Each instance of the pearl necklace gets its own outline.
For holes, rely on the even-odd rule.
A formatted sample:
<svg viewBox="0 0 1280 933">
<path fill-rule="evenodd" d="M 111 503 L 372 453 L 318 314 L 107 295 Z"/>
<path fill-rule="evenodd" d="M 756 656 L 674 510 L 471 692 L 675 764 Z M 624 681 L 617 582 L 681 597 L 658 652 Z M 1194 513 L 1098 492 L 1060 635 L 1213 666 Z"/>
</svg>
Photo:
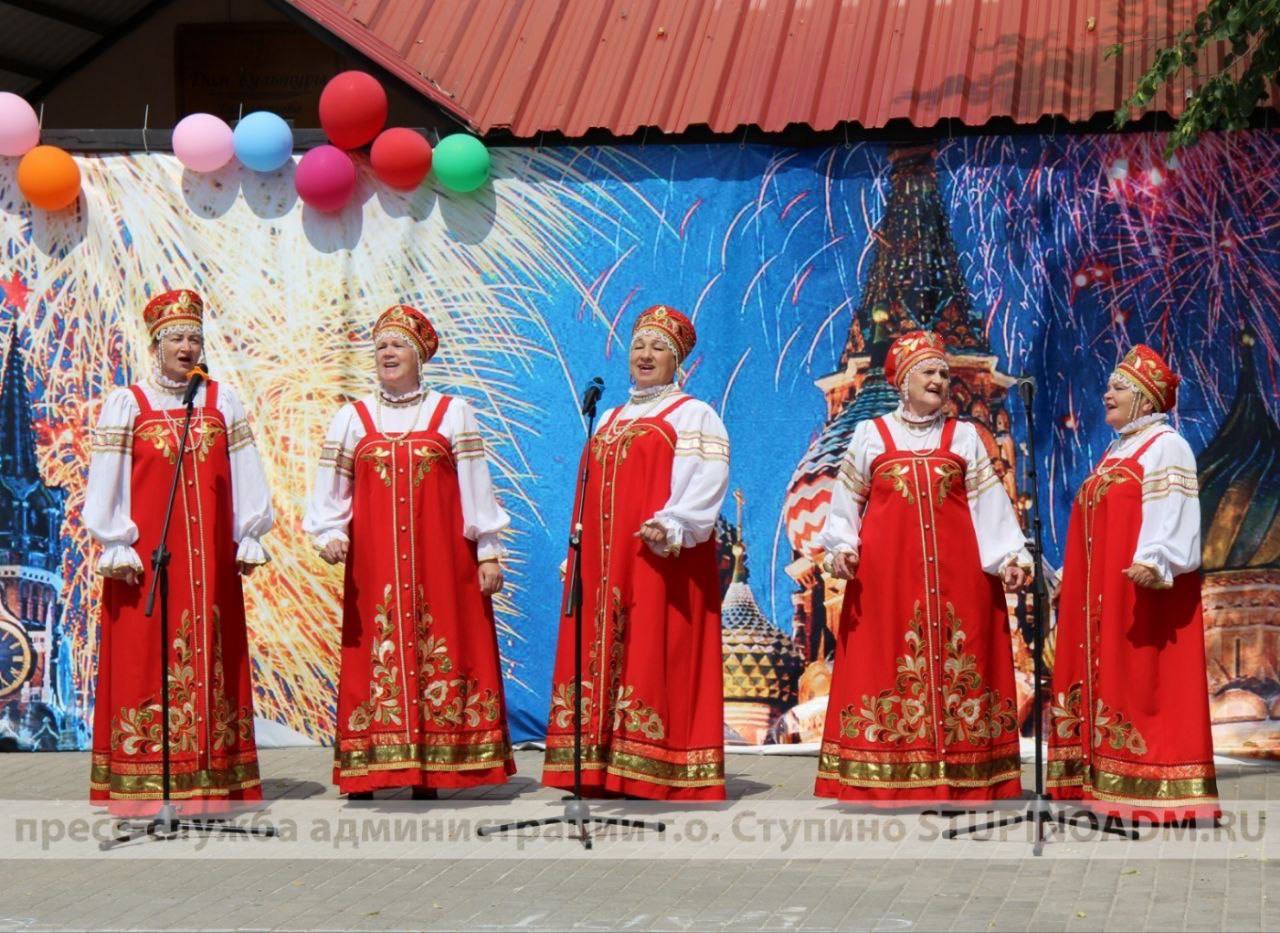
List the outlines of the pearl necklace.
<svg viewBox="0 0 1280 933">
<path fill-rule="evenodd" d="M 636 422 L 646 417 L 670 396 L 678 392 L 678 387 L 672 383 L 665 386 L 632 392 L 630 404 L 647 403 L 638 413 L 627 419 L 617 417 L 610 423 L 602 434 L 604 440 L 610 443 L 617 440 Z"/>
<path fill-rule="evenodd" d="M 395 434 L 385 431 L 382 427 L 382 404 L 383 394 L 380 389 L 375 396 L 375 413 L 374 424 L 380 434 L 389 440 L 396 442 L 404 440 L 415 428 L 421 415 L 426 400 L 429 393 L 425 391 L 422 392 L 412 419 L 409 423 L 409 427 L 405 431 Z"/>
<path fill-rule="evenodd" d="M 378 395 L 389 407 L 407 407 L 415 402 L 428 390 L 420 383 L 408 392 L 399 394 L 391 393 L 379 386 Z"/>
<path fill-rule="evenodd" d="M 907 431 L 911 434 L 921 437 L 926 435 L 936 427 L 941 417 L 941 413 L 930 416 L 925 420 L 915 420 L 906 414 L 905 410 L 900 408 L 891 413 L 893 418 Z"/>
<path fill-rule="evenodd" d="M 675 387 L 675 383 L 668 383 L 668 384 L 652 386 L 640 389 L 634 388 L 630 390 L 629 397 L 630 403 L 635 404 L 652 400 L 652 399 L 670 394 Z"/>
</svg>

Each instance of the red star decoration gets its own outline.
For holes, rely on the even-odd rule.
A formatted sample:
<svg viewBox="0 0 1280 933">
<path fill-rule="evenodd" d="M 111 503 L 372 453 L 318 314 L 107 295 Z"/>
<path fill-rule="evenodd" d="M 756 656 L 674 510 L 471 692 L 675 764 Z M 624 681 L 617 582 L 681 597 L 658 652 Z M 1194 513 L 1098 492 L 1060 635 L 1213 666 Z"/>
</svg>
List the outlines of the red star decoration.
<svg viewBox="0 0 1280 933">
<path fill-rule="evenodd" d="M 20 312 L 24 310 L 29 295 L 31 291 L 22 281 L 15 271 L 9 280 L 0 279 L 0 292 L 3 292 L 5 304 L 14 310 Z"/>
</svg>

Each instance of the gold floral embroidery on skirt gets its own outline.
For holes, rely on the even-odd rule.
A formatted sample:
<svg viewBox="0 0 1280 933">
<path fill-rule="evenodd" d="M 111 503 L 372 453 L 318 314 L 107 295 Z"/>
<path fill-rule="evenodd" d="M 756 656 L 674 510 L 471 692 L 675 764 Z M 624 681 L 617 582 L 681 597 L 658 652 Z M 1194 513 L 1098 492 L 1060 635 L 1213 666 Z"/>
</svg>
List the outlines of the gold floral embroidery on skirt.
<svg viewBox="0 0 1280 933">
<path fill-rule="evenodd" d="M 435 726 L 476 729 L 483 723 L 496 723 L 501 714 L 500 703 L 496 691 L 489 688 L 478 690 L 478 680 L 465 675 L 447 677 L 456 670 L 445 639 L 432 633 L 433 617 L 426 602 L 424 588 L 418 587 L 418 612 L 416 616 L 416 640 L 419 669 L 420 694 L 426 705 L 428 714 Z"/>
<path fill-rule="evenodd" d="M 1145 755 L 1148 750 L 1145 740 L 1135 725 L 1119 712 L 1109 708 L 1101 699 L 1096 699 L 1092 726 L 1092 744 L 1094 748 L 1101 748 L 1104 741 L 1115 751 L 1125 751 L 1138 756 Z M 1083 682 L 1075 682 L 1066 692 L 1059 692 L 1050 708 L 1056 735 L 1062 739 L 1079 739 L 1082 725 Z"/>
<path fill-rule="evenodd" d="M 916 601 L 905 638 L 909 652 L 898 659 L 895 687 L 875 696 L 863 695 L 861 711 L 851 705 L 840 712 L 841 731 L 846 738 L 895 743 L 922 740 L 932 735 L 935 724 L 931 723 L 926 702 L 929 664 L 924 645 L 924 623 L 920 602 Z M 978 669 L 976 656 L 964 651 L 966 639 L 962 620 L 956 615 L 953 604 L 946 603 L 947 641 L 944 647 L 942 726 L 946 743 L 968 742 L 972 743 L 998 738 L 1017 729 L 1016 708 L 1012 698 L 1002 698 L 996 691 L 986 688 Z"/>
<path fill-rule="evenodd" d="M 173 656 L 169 663 L 169 717 L 170 747 L 173 752 L 192 752 L 197 751 L 194 654 L 191 644 L 193 617 L 189 609 L 183 612 L 177 632 L 172 641 Z M 121 708 L 113 724 L 110 746 L 130 756 L 162 753 L 163 730 L 161 721 L 162 707 L 158 701 L 139 708 Z"/>
<path fill-rule="evenodd" d="M 653 709 L 643 704 L 635 695 L 635 688 L 631 686 L 620 686 L 614 695 L 613 726 L 614 730 L 638 731 L 648 739 L 659 740 L 665 738 L 665 726 L 659 714 Z"/>
<path fill-rule="evenodd" d="M 573 725 L 573 711 L 576 688 L 574 683 L 561 683 L 555 685 L 551 699 L 552 721 L 557 729 L 571 729 Z M 583 695 L 579 704 L 579 721 L 585 730 L 588 726 L 591 718 L 592 704 L 592 683 L 583 680 Z"/>
<path fill-rule="evenodd" d="M 398 665 L 395 658 L 395 624 L 391 617 L 392 585 L 388 583 L 384 589 L 384 601 L 377 605 L 374 620 L 377 630 L 371 649 L 372 675 L 369 698 L 358 705 L 349 716 L 348 729 L 355 731 L 365 731 L 372 723 L 402 725 L 403 717 Z"/>
<path fill-rule="evenodd" d="M 926 738 L 929 726 L 925 701 L 927 671 L 920 606 L 917 601 L 914 616 L 905 635 L 908 653 L 898 658 L 895 688 L 886 690 L 874 697 L 863 694 L 861 711 L 850 705 L 840 712 L 841 733 L 847 738 L 854 739 L 861 737 L 874 742 L 908 742 Z"/>
<path fill-rule="evenodd" d="M 213 695 L 213 728 L 212 743 L 215 750 L 229 750 L 237 746 L 250 743 L 254 737 L 253 710 L 247 706 L 236 707 L 226 690 L 219 607 L 213 606 L 211 613 L 213 624 L 213 661 L 211 678 Z"/>
</svg>

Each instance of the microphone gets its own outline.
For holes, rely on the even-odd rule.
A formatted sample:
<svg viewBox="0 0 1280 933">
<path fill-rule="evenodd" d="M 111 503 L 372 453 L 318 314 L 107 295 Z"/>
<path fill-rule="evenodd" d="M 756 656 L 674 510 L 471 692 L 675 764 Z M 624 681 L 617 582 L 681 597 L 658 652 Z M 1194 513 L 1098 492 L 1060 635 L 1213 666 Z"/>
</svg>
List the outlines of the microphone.
<svg viewBox="0 0 1280 933">
<path fill-rule="evenodd" d="M 1012 376 L 1013 383 L 1019 385 L 1029 385 L 1034 388 L 1036 385 L 1036 380 L 1034 376 L 1027 376 Z"/>
<path fill-rule="evenodd" d="M 604 383 L 602 377 L 596 376 L 591 379 L 583 394 L 581 412 L 588 415 L 594 414 L 597 404 L 604 390 Z"/>
<path fill-rule="evenodd" d="M 188 377 L 188 383 L 183 397 L 182 404 L 185 407 L 192 407 L 196 395 L 200 387 L 208 378 L 208 373 L 197 364 L 193 368 Z"/>
</svg>

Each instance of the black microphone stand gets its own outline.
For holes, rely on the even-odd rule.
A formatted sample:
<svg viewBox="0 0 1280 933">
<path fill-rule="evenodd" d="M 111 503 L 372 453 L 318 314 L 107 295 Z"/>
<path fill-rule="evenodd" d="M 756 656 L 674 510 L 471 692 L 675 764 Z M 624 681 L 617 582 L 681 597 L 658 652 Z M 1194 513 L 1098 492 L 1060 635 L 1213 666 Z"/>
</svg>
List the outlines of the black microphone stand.
<svg viewBox="0 0 1280 933">
<path fill-rule="evenodd" d="M 144 836 L 154 839 L 173 839 L 182 831 L 218 832 L 268 837 L 277 835 L 274 827 L 263 823 L 250 827 L 233 825 L 220 820 L 194 820 L 181 818 L 171 799 L 170 703 L 169 698 L 169 590 L 168 567 L 171 554 L 166 544 L 183 467 L 194 409 L 194 397 L 205 376 L 198 368 L 191 376 L 183 401 L 186 411 L 161 531 L 158 542 L 151 555 L 152 578 L 144 612 L 148 618 L 152 617 L 158 593 L 160 609 L 161 714 L 162 804 L 154 816 L 145 821 L 122 821 L 116 825 L 118 835 L 99 844 L 100 850 L 108 850 L 118 845 Z"/>
<path fill-rule="evenodd" d="M 570 549 L 569 583 L 562 607 L 562 615 L 574 617 L 574 692 L 573 696 L 574 746 L 574 780 L 572 793 L 564 798 L 565 806 L 563 815 L 544 818 L 515 821 L 491 827 L 480 827 L 476 833 L 481 836 L 525 828 L 563 823 L 577 826 L 580 840 L 586 850 L 593 849 L 592 838 L 587 829 L 588 824 L 612 825 L 643 829 L 653 829 L 660 833 L 665 831 L 665 824 L 626 818 L 592 816 L 588 802 L 582 795 L 582 647 L 583 641 L 581 552 L 583 519 L 591 458 L 590 446 L 593 435 L 599 396 L 604 383 L 597 377 L 585 391 L 582 413 L 587 416 L 587 443 L 577 484 L 576 508 L 569 541 Z"/>
<path fill-rule="evenodd" d="M 1110 819 L 1100 822 L 1096 814 L 1086 811 L 1070 817 L 1052 806 L 1052 798 L 1046 793 L 1043 745 L 1044 655 L 1045 621 L 1049 595 L 1042 570 L 1042 530 L 1039 506 L 1037 463 L 1033 407 L 1034 381 L 1024 378 L 1019 383 L 1027 424 L 1028 440 L 1025 479 L 1029 497 L 1032 534 L 1029 546 L 1033 563 L 1031 584 L 1020 595 L 1023 611 L 1027 613 L 1027 599 L 1032 600 L 1028 612 L 1031 621 L 1034 670 L 1032 712 L 1035 753 L 1035 791 L 1024 812 L 977 825 L 951 828 L 944 832 L 944 838 L 953 839 L 961 835 L 983 833 L 998 828 L 1030 822 L 1036 827 L 1032 854 L 1041 857 L 1046 839 L 1046 826 L 1086 825 L 1095 830 L 1136 840 L 1138 833 L 1116 825 Z"/>
</svg>

